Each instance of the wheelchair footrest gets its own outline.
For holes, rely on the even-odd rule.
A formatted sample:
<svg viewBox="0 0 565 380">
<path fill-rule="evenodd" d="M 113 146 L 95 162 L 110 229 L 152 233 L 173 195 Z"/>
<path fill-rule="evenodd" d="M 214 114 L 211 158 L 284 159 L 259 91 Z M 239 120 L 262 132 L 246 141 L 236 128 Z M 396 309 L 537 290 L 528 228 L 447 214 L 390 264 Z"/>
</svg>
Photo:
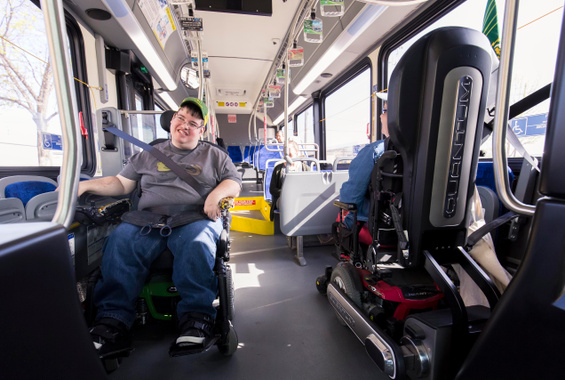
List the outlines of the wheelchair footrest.
<svg viewBox="0 0 565 380">
<path fill-rule="evenodd" d="M 112 350 L 99 355 L 100 360 L 108 360 L 117 359 L 125 357 L 129 357 L 130 353 L 135 350 L 134 349 L 134 348 L 130 346 L 124 348 Z"/>
<path fill-rule="evenodd" d="M 204 344 L 194 345 L 188 345 L 182 346 L 177 344 L 176 341 L 172 343 L 169 349 L 169 354 L 171 357 L 175 357 L 187 355 L 200 353 L 206 351 L 216 343 L 220 339 L 221 335 L 216 335 L 204 341 Z"/>
</svg>

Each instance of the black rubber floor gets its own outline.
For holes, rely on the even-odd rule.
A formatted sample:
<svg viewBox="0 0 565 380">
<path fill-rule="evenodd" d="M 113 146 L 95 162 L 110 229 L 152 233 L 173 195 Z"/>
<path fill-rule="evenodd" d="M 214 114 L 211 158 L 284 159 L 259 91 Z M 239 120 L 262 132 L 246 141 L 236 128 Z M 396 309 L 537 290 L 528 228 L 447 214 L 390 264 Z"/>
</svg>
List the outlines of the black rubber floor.
<svg viewBox="0 0 565 380">
<path fill-rule="evenodd" d="M 176 337 L 174 328 L 170 324 L 154 323 L 137 329 L 134 338 L 135 351 L 110 375 L 110 379 L 239 379 L 357 379 L 386 379 L 367 355 L 363 346 L 350 330 L 339 323 L 325 296 L 318 293 L 315 284 L 316 277 L 323 272 L 326 265 L 334 265 L 337 261 L 330 255 L 333 248 L 328 246 L 306 247 L 304 255 L 309 265 L 302 267 L 298 266 L 284 236 L 264 236 L 232 231 L 232 258 L 230 262 L 233 271 L 236 290 L 234 326 L 239 338 L 239 348 L 232 357 L 225 357 L 214 347 L 203 353 L 175 358 L 168 357 L 168 347 Z"/>
</svg>

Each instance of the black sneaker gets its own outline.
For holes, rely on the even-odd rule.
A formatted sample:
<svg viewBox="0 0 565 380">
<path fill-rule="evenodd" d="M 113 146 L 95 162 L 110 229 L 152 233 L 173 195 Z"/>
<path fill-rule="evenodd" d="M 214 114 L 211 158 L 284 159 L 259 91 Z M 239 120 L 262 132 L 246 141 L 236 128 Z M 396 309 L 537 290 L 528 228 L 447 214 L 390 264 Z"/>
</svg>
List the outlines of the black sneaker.
<svg viewBox="0 0 565 380">
<path fill-rule="evenodd" d="M 93 343 L 98 354 L 101 359 L 110 357 L 127 356 L 132 349 L 131 342 L 131 335 L 126 325 L 120 321 L 112 318 L 102 318 L 94 323 L 89 332 L 93 340 Z"/>
<path fill-rule="evenodd" d="M 205 345 L 206 339 L 211 338 L 213 334 L 214 320 L 211 316 L 201 313 L 187 313 L 182 316 L 179 322 L 180 335 L 175 342 L 177 346 L 182 347 L 202 345 Z"/>
</svg>

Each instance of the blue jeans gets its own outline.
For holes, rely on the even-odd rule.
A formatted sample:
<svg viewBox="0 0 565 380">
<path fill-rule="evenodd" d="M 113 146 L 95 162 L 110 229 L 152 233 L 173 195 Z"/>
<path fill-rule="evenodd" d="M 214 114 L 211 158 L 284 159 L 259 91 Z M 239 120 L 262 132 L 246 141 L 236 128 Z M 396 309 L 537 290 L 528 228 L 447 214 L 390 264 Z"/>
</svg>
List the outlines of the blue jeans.
<svg viewBox="0 0 565 380">
<path fill-rule="evenodd" d="M 350 163 L 348 180 L 344 182 L 340 190 L 340 201 L 347 203 L 352 203 L 357 205 L 357 220 L 367 222 L 370 205 L 370 199 L 366 197 L 367 192 L 371 177 L 371 173 L 376 162 L 384 151 L 384 140 L 378 140 L 362 148 L 354 159 Z M 353 223 L 353 216 L 350 212 L 343 221 L 348 229 L 352 229 Z"/>
<path fill-rule="evenodd" d="M 94 290 L 94 303 L 98 310 L 97 319 L 108 317 L 119 320 L 131 329 L 136 317 L 135 308 L 136 301 L 140 294 L 152 263 L 167 246 L 174 256 L 173 273 L 173 281 L 181 297 L 177 310 L 179 317 L 188 312 L 206 313 L 215 319 L 216 311 L 212 304 L 217 294 L 217 281 L 213 270 L 215 262 L 216 243 L 223 228 L 221 218 L 214 222 L 206 219 L 172 229 L 171 236 L 161 237 L 159 229 L 152 229 L 148 235 L 140 235 L 141 227 L 126 223 L 122 223 L 114 230 L 105 243 L 101 268 L 102 276 Z"/>
</svg>

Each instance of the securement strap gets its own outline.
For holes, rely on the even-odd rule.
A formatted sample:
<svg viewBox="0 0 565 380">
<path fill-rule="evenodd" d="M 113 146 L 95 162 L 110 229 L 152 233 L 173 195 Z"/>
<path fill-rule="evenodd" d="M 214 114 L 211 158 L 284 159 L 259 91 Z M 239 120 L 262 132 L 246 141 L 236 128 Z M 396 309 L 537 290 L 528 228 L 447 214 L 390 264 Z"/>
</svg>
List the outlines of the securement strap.
<svg viewBox="0 0 565 380">
<path fill-rule="evenodd" d="M 164 164 L 176 174 L 198 193 L 198 194 L 204 198 L 206 194 L 204 187 L 193 178 L 187 171 L 182 168 L 171 159 L 155 147 L 145 143 L 114 127 L 107 127 L 103 129 L 149 152 L 158 160 Z"/>
<path fill-rule="evenodd" d="M 497 228 L 503 224 L 519 216 L 519 215 L 512 212 L 508 212 L 487 223 L 469 235 L 466 246 L 467 250 L 470 250 L 483 236 Z"/>
</svg>

